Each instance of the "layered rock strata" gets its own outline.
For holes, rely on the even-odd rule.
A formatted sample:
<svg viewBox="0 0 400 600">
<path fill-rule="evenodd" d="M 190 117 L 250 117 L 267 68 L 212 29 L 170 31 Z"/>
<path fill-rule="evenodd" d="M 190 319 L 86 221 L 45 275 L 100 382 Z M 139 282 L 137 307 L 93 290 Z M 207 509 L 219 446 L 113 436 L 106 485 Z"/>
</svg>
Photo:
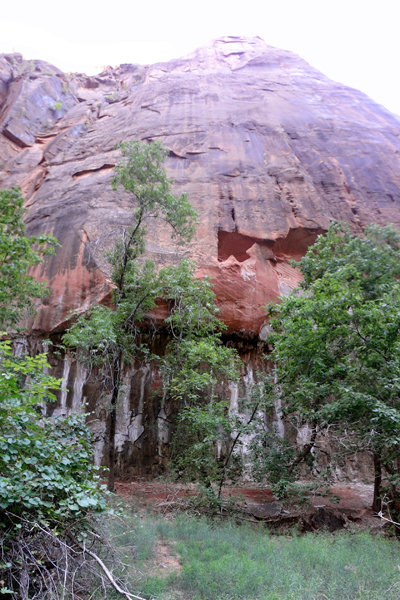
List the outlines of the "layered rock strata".
<svg viewBox="0 0 400 600">
<path fill-rule="evenodd" d="M 333 82 L 292 53 L 267 46 L 261 39 L 223 38 L 183 58 L 150 66 L 122 65 L 93 77 L 64 73 L 42 61 L 23 61 L 19 55 L 3 55 L 0 61 L 0 138 L 1 186 L 21 185 L 29 208 L 27 223 L 29 233 L 53 232 L 63 247 L 38 276 L 50 282 L 51 295 L 46 306 L 41 306 L 34 327 L 42 332 L 62 328 L 70 309 L 82 309 L 106 297 L 110 288 L 94 256 L 85 256 L 85 243 L 129 222 L 131 199 L 123 191 L 111 191 L 110 178 L 120 153 L 113 148 L 117 142 L 132 139 L 161 140 L 171 153 L 165 165 L 177 192 L 186 191 L 199 216 L 200 223 L 195 240 L 184 252 L 197 261 L 200 273 L 212 274 L 223 317 L 232 331 L 258 334 L 265 320 L 263 306 L 296 283 L 298 277 L 288 264 L 288 258 L 298 258 L 333 218 L 351 222 L 356 229 L 371 221 L 400 224 L 400 120 L 359 92 Z M 183 252 L 175 247 L 159 223 L 148 237 L 148 253 L 162 263 L 177 260 Z"/>
<path fill-rule="evenodd" d="M 184 249 L 176 247 L 162 223 L 153 223 L 149 229 L 146 252 L 160 264 L 175 263 L 185 255 L 197 261 L 199 276 L 211 274 L 222 318 L 231 334 L 252 343 L 266 334 L 265 305 L 297 284 L 299 277 L 288 261 L 299 258 L 333 218 L 348 221 L 356 231 L 371 222 L 400 224 L 400 119 L 359 92 L 331 81 L 294 54 L 268 46 L 260 38 L 222 38 L 188 56 L 165 63 L 144 66 L 127 64 L 105 69 L 100 75 L 65 74 L 43 61 L 24 61 L 20 55 L 0 55 L 0 187 L 21 186 L 26 199 L 28 233 L 53 233 L 62 245 L 56 256 L 37 271 L 37 277 L 50 283 L 50 296 L 40 307 L 31 332 L 36 335 L 63 332 L 71 309 L 83 311 L 93 304 L 110 301 L 110 283 L 102 252 L 118 227 L 129 224 L 132 199 L 123 190 L 111 191 L 112 168 L 121 157 L 114 144 L 131 139 L 160 140 L 170 151 L 165 165 L 177 194 L 185 191 L 198 213 L 200 222 L 195 239 Z M 130 444 L 135 444 L 143 433 L 133 412 L 142 410 L 134 384 L 120 427 Z M 69 367 L 65 406 L 77 405 L 86 397 L 83 373 L 71 376 L 76 367 Z"/>
</svg>

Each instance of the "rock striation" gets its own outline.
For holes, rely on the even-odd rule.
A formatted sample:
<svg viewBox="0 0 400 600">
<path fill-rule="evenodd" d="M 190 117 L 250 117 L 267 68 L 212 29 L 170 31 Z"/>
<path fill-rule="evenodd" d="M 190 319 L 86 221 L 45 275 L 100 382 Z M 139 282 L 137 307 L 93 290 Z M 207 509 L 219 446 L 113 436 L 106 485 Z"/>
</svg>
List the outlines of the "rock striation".
<svg viewBox="0 0 400 600">
<path fill-rule="evenodd" d="M 90 304 L 109 301 L 110 285 L 102 265 L 101 252 L 87 252 L 87 244 L 129 222 L 131 199 L 123 191 L 111 191 L 112 168 L 120 158 L 114 144 L 128 139 L 161 140 L 169 151 L 166 167 L 177 194 L 185 190 L 200 216 L 197 237 L 185 251 L 174 246 L 160 222 L 150 229 L 146 251 L 160 263 L 177 261 L 184 253 L 198 262 L 199 275 L 211 274 L 224 320 L 232 331 L 249 337 L 262 333 L 266 315 L 263 306 L 297 284 L 298 277 L 288 260 L 300 257 L 332 218 L 348 221 L 357 229 L 372 221 L 400 225 L 400 119 L 357 91 L 333 82 L 292 53 L 268 46 L 259 38 L 226 37 L 177 60 L 145 66 L 127 64 L 105 69 L 100 75 L 65 74 L 44 61 L 24 61 L 19 54 L 0 56 L 0 186 L 21 185 L 28 207 L 27 225 L 29 233 L 52 232 L 63 245 L 57 256 L 36 275 L 50 282 L 51 296 L 39 310 L 33 329 L 46 332 L 63 330 L 70 309 L 85 310 Z"/>
<path fill-rule="evenodd" d="M 211 275 L 223 319 L 245 362 L 244 393 L 251 386 L 267 328 L 264 306 L 297 285 L 300 277 L 289 261 L 300 257 L 333 218 L 348 221 L 356 231 L 371 222 L 400 224 L 400 119 L 355 89 L 333 82 L 294 54 L 266 45 L 260 38 L 225 37 L 180 59 L 153 65 L 124 64 L 91 77 L 81 74 L 66 74 L 42 60 L 25 61 L 20 54 L 0 55 L 0 187 L 21 186 L 26 200 L 28 233 L 54 233 L 62 246 L 55 257 L 38 269 L 35 276 L 50 283 L 50 296 L 40 305 L 32 328 L 33 340 L 49 334 L 57 337 L 65 329 L 71 309 L 84 311 L 92 304 L 110 302 L 110 283 L 102 253 L 118 227 L 129 224 L 132 200 L 123 190 L 111 190 L 112 169 L 121 157 L 114 144 L 130 139 L 161 140 L 170 152 L 165 165 L 177 194 L 186 191 L 199 216 L 197 235 L 187 248 L 176 247 L 162 223 L 154 222 L 149 229 L 146 252 L 159 264 L 175 263 L 185 256 L 197 261 L 199 276 Z M 117 438 L 119 471 L 140 466 L 150 471 L 167 459 L 170 408 L 153 395 L 160 381 L 148 365 L 131 365 L 123 376 L 126 393 L 118 408 Z M 78 410 L 87 401 L 96 442 L 96 462 L 105 461 L 107 441 L 107 398 L 103 398 L 81 365 L 67 352 L 65 359 L 51 358 L 55 374 L 65 379 L 56 411 Z M 231 388 L 233 410 L 237 404 L 238 389 Z"/>
</svg>

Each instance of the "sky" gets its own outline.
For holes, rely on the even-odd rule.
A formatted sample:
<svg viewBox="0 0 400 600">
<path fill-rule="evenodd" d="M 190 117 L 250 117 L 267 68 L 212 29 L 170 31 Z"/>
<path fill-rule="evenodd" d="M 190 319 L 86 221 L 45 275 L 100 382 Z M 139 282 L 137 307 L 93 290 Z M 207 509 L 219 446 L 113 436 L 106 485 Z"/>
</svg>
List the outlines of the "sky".
<svg viewBox="0 0 400 600">
<path fill-rule="evenodd" d="M 183 56 L 219 37 L 230 35 L 260 36 L 267 44 L 295 52 L 331 79 L 362 91 L 394 113 L 400 116 L 400 0 L 394 0 L 239 0 L 113 0 L 107 3 L 103 0 L 70 0 L 58 2 L 54 0 L 19 0 L 2 6 L 0 14 L 0 52 L 21 52 L 26 59 L 36 58 L 49 61 L 64 71 L 97 73 L 106 65 L 125 63 L 149 64 Z"/>
</svg>

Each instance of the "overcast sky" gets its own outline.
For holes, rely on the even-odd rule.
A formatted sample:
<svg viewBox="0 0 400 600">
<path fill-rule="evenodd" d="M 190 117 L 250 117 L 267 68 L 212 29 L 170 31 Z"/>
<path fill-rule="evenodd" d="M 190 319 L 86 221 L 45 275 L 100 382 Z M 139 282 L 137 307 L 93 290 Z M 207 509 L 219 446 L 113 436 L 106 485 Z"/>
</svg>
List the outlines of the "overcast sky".
<svg viewBox="0 0 400 600">
<path fill-rule="evenodd" d="M 186 54 L 218 37 L 229 35 L 260 36 L 268 44 L 295 52 L 332 79 L 361 90 L 393 112 L 400 115 L 400 0 L 307 0 L 132 0 L 114 0 L 109 2 L 81 0 L 15 0 L 2 6 L 0 14 L 0 52 L 21 52 L 26 59 L 36 58 L 47 60 L 65 71 L 77 71 L 92 74 L 99 71 L 103 66 L 130 62 L 143 64 L 169 60 Z"/>
</svg>

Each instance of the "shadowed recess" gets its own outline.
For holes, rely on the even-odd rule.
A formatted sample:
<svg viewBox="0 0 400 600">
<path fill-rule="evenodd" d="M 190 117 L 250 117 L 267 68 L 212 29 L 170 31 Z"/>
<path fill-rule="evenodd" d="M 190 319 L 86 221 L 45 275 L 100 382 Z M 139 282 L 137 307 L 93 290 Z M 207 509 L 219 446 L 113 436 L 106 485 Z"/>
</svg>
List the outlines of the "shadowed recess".
<svg viewBox="0 0 400 600">
<path fill-rule="evenodd" d="M 274 242 L 262 240 L 241 234 L 236 231 L 230 233 L 219 229 L 218 234 L 218 260 L 222 262 L 233 256 L 240 262 L 244 262 L 250 258 L 250 256 L 247 252 L 256 242 L 263 251 L 266 259 L 274 258 L 271 250 L 274 244 Z"/>
<path fill-rule="evenodd" d="M 239 262 L 243 262 L 249 258 L 247 251 L 257 241 L 253 238 L 236 232 L 227 232 L 219 229 L 218 234 L 218 261 L 226 261 L 230 256 L 234 256 Z"/>
</svg>

